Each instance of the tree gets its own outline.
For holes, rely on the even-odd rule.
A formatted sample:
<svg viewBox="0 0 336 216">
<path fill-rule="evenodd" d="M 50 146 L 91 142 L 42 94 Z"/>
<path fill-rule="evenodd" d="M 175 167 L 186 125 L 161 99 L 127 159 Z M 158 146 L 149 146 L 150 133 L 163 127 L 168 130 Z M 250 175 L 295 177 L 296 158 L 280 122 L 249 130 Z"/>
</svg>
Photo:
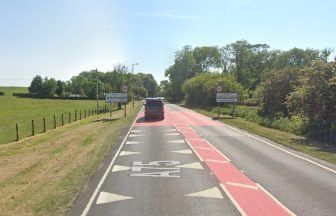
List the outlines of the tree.
<svg viewBox="0 0 336 216">
<path fill-rule="evenodd" d="M 160 91 L 161 89 L 160 96 L 161 96 L 168 100 L 171 100 L 171 91 L 172 91 L 170 82 L 167 80 L 162 80 L 160 83 Z"/>
<path fill-rule="evenodd" d="M 57 86 L 55 92 L 59 97 L 63 96 L 64 94 L 64 85 L 65 85 L 63 81 L 59 80 L 57 82 Z"/>
<path fill-rule="evenodd" d="M 29 88 L 28 89 L 30 93 L 40 94 L 42 93 L 43 81 L 42 77 L 40 75 L 36 75 L 33 79 Z"/>
<path fill-rule="evenodd" d="M 195 69 L 196 67 L 196 72 L 197 74 L 210 71 L 211 68 L 218 68 L 220 64 L 220 60 L 221 56 L 218 47 L 214 46 L 205 46 L 201 47 L 196 47 L 193 51 L 193 56 L 195 60 L 196 64 Z"/>
<path fill-rule="evenodd" d="M 43 96 L 53 96 L 55 93 L 57 87 L 57 83 L 55 79 L 52 78 L 48 79 L 47 76 L 44 80 L 42 90 L 42 92 L 41 92 Z"/>
<path fill-rule="evenodd" d="M 302 115 L 309 120 L 309 125 L 306 127 L 311 135 L 329 141 L 336 143 L 336 66 L 336 62 L 326 63 L 328 62 L 319 61 L 321 62 L 315 62 L 309 67 L 302 69 L 303 74 L 301 77 L 299 85 L 295 89 L 287 98 L 286 104 L 292 114 L 297 114 Z"/>
</svg>

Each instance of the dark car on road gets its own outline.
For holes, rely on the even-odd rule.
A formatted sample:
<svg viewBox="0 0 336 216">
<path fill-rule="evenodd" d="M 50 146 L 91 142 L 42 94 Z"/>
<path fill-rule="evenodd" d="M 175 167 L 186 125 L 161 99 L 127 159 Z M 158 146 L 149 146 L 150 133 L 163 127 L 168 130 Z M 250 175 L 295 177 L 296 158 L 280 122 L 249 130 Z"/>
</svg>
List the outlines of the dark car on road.
<svg viewBox="0 0 336 216">
<path fill-rule="evenodd" d="M 162 99 L 160 98 L 146 98 L 145 103 L 145 119 L 164 119 L 164 103 Z"/>
</svg>

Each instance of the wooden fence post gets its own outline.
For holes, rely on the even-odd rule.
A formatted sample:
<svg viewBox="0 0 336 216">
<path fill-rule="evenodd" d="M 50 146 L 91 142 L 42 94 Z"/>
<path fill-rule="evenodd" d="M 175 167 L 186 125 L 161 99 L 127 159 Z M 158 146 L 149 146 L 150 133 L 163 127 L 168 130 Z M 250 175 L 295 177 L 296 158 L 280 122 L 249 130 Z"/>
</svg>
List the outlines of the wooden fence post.
<svg viewBox="0 0 336 216">
<path fill-rule="evenodd" d="M 35 134 L 34 121 L 33 119 L 31 123 L 32 127 L 32 136 L 36 135 Z"/>
<path fill-rule="evenodd" d="M 54 128 L 55 130 L 57 126 L 56 123 L 56 118 L 55 113 L 53 117 L 54 117 Z"/>
<path fill-rule="evenodd" d="M 16 125 L 16 141 L 19 141 L 19 130 L 17 122 Z"/>
<path fill-rule="evenodd" d="M 69 112 L 68 121 L 68 123 L 71 123 L 71 112 Z"/>
<path fill-rule="evenodd" d="M 84 119 L 86 119 L 86 110 L 84 110 Z"/>
<path fill-rule="evenodd" d="M 75 121 L 77 121 L 77 113 L 75 109 Z"/>
<path fill-rule="evenodd" d="M 62 112 L 61 118 L 62 122 L 62 126 L 64 126 L 64 114 Z"/>
<path fill-rule="evenodd" d="M 125 106 L 124 115 L 126 118 L 127 112 L 126 110 L 127 106 L 126 108 L 127 104 L 125 102 Z"/>
<path fill-rule="evenodd" d="M 44 117 L 43 119 L 43 131 L 45 134 L 46 130 L 46 122 Z"/>
<path fill-rule="evenodd" d="M 80 121 L 82 118 L 82 113 L 80 109 Z"/>
</svg>

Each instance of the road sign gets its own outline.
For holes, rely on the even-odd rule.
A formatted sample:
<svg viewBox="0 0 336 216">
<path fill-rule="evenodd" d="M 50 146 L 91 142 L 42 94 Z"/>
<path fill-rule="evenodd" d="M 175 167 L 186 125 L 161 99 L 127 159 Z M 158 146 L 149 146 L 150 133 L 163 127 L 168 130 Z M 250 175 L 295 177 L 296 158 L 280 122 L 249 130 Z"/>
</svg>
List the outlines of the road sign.
<svg viewBox="0 0 336 216">
<path fill-rule="evenodd" d="M 105 94 L 106 98 L 105 96 L 106 103 L 112 103 L 127 102 L 127 93 L 107 93 Z"/>
<path fill-rule="evenodd" d="M 216 88 L 217 93 L 218 93 L 222 91 L 222 87 L 218 85 Z"/>
<path fill-rule="evenodd" d="M 238 94 L 236 93 L 217 93 L 216 98 L 216 102 L 221 103 L 221 102 L 226 103 L 237 103 L 238 101 Z"/>
</svg>

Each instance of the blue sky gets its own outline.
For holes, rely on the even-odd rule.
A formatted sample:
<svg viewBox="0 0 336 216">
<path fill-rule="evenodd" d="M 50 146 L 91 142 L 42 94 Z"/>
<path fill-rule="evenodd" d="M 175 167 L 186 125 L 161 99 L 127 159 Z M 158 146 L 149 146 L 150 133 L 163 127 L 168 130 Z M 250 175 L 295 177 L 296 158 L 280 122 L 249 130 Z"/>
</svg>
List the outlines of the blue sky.
<svg viewBox="0 0 336 216">
<path fill-rule="evenodd" d="M 0 85 L 28 86 L 33 76 L 37 74 L 64 80 L 68 79 L 84 70 L 97 68 L 104 71 L 111 69 L 115 63 L 124 63 L 130 66 L 134 61 L 141 64 L 135 68 L 137 72 L 152 73 L 158 81 L 164 79 L 164 70 L 173 63 L 174 52 L 183 46 L 189 44 L 193 46 L 210 45 L 224 45 L 241 39 L 245 39 L 252 43 L 268 43 L 272 48 L 285 49 L 296 47 L 305 48 L 309 47 L 321 49 L 327 47 L 336 48 L 336 1 L 331 0 L 323 1 L 317 1 L 308 0 L 304 1 L 286 0 L 277 1 L 263 0 L 209 0 L 205 1 L 187 0 L 61 0 L 54 1 L 44 0 L 0 0 Z"/>
</svg>

